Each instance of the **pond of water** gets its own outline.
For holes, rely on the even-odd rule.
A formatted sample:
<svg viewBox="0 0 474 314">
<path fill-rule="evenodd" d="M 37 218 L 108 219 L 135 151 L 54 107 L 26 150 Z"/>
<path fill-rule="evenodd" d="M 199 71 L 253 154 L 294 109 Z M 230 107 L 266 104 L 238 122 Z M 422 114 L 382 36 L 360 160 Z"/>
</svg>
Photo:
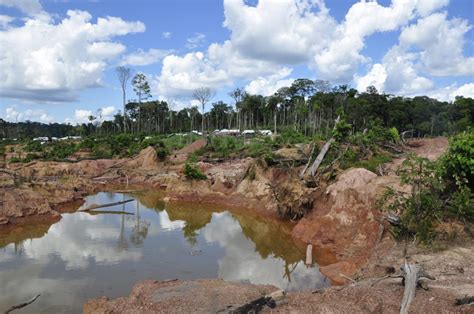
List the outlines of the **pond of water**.
<svg viewBox="0 0 474 314">
<path fill-rule="evenodd" d="M 204 206 L 197 204 L 164 204 L 158 196 L 151 193 L 132 195 L 116 193 L 100 193 L 87 197 L 83 207 L 125 200 L 134 198 L 133 202 L 102 209 L 106 211 L 126 212 L 119 214 L 109 213 L 93 214 L 82 212 L 64 214 L 60 221 L 52 225 L 40 224 L 17 228 L 6 233 L 0 233 L 0 312 L 15 304 L 25 302 L 37 294 L 42 294 L 36 302 L 21 310 L 24 313 L 62 313 L 81 312 L 83 303 L 93 297 L 106 296 L 112 298 L 128 295 L 135 282 L 145 279 L 162 280 L 176 278 L 182 279 L 219 278 L 230 281 L 242 281 L 257 284 L 270 284 L 288 290 L 298 290 L 313 289 L 329 285 L 328 280 L 318 272 L 318 267 L 304 266 L 305 248 L 292 241 L 290 236 L 291 226 L 281 221 L 261 217 L 244 210 L 227 210 L 222 206 Z"/>
</svg>

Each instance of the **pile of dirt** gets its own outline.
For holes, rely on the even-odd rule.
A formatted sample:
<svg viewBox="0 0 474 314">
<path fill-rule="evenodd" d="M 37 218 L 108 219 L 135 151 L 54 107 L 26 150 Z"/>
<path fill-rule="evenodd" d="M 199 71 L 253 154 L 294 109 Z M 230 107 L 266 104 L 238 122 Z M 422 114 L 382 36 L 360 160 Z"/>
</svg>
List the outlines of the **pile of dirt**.
<svg viewBox="0 0 474 314">
<path fill-rule="evenodd" d="M 314 245 L 318 248 L 331 251 L 340 262 L 336 264 L 321 268 L 321 272 L 331 279 L 336 284 L 345 282 L 344 278 L 340 277 L 339 272 L 349 276 L 353 275 L 361 266 L 365 264 L 380 240 L 384 228 L 381 223 L 381 215 L 377 207 L 377 201 L 388 186 L 398 190 L 405 190 L 400 186 L 398 177 L 381 177 L 363 168 L 348 170 L 340 174 L 336 182 L 328 186 L 324 193 L 315 200 L 312 211 L 305 217 L 298 222 L 292 232 L 294 238 Z"/>
<path fill-rule="evenodd" d="M 156 150 L 152 147 L 150 146 L 140 151 L 140 153 L 135 157 L 129 161 L 125 163 L 124 167 L 139 168 L 145 170 L 154 169 L 158 168 L 158 158 L 156 152 Z"/>
<path fill-rule="evenodd" d="M 31 216 L 41 216 L 59 220 L 59 214 L 57 211 L 53 210 L 47 198 L 46 198 L 39 193 L 28 189 L 10 188 L 5 188 L 2 192 L 2 203 L 0 206 L 0 224 L 6 224 L 15 222 L 19 219 Z"/>
<path fill-rule="evenodd" d="M 171 158 L 170 159 L 172 162 L 177 163 L 181 163 L 186 161 L 189 155 L 206 146 L 207 144 L 207 139 L 200 139 L 195 141 L 189 145 L 173 153 Z"/>
<path fill-rule="evenodd" d="M 134 287 L 130 296 L 109 301 L 106 297 L 88 301 L 84 306 L 83 313 L 164 313 L 212 313 L 227 312 L 279 289 L 272 286 L 261 286 L 239 283 L 231 283 L 218 280 L 174 281 L 155 281 L 149 280 L 139 283 Z"/>
</svg>

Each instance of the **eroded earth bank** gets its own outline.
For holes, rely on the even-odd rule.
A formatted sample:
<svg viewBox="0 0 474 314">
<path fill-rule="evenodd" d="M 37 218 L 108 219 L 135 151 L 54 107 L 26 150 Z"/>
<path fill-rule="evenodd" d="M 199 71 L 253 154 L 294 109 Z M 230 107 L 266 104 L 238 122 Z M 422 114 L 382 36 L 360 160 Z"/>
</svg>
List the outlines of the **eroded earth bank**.
<svg viewBox="0 0 474 314">
<path fill-rule="evenodd" d="M 389 234 L 390 227 L 380 210 L 379 200 L 388 187 L 401 191 L 406 190 L 394 172 L 404 156 L 388 164 L 383 176 L 361 168 L 352 168 L 341 172 L 334 178 L 308 182 L 299 178 L 301 167 L 269 166 L 251 158 L 214 162 L 198 162 L 198 166 L 207 176 L 207 180 L 188 180 L 183 173 L 183 164 L 189 154 L 207 144 L 204 140 L 200 140 L 175 153 L 167 160 L 160 162 L 153 147 L 145 149 L 135 158 L 107 160 L 85 160 L 77 162 L 35 162 L 13 166 L 0 174 L 1 184 L 0 227 L 2 233 L 15 233 L 18 227 L 34 223 L 51 224 L 61 219 L 61 213 L 75 211 L 82 203 L 85 196 L 98 191 L 133 189 L 145 189 L 163 192 L 163 201 L 172 203 L 184 201 L 199 203 L 224 204 L 228 207 L 245 207 L 263 216 L 293 221 L 291 236 L 298 243 L 313 245 L 313 254 L 320 267 L 320 271 L 333 283 L 332 287 L 316 291 L 289 292 L 273 311 L 284 312 L 398 312 L 403 291 L 400 279 L 390 278 L 380 281 L 376 279 L 398 271 L 408 254 L 411 262 L 422 264 L 426 271 L 436 278 L 427 291 L 419 289 L 410 312 L 473 312 L 470 305 L 454 305 L 455 300 L 474 292 L 474 249 L 470 241 L 455 245 L 448 249 L 437 252 L 422 249 L 411 244 L 396 243 Z M 84 313 L 160 312 L 207 312 L 230 311 L 279 289 L 275 287 L 228 282 L 216 279 L 191 281 L 148 281 L 137 283 L 129 296 L 111 300 L 104 297 L 91 300 L 84 305 Z M 446 138 L 419 141 L 415 148 L 405 148 L 432 159 L 438 158 L 447 147 Z M 288 156 L 309 154 L 308 147 L 299 147 L 280 152 Z"/>
</svg>

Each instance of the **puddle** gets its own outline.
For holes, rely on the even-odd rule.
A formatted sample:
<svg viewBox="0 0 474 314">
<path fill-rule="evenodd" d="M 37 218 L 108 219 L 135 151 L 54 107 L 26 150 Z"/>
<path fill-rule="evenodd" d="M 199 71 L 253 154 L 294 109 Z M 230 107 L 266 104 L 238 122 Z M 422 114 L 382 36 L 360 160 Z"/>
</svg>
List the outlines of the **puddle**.
<svg viewBox="0 0 474 314">
<path fill-rule="evenodd" d="M 260 217 L 249 212 L 237 210 L 228 211 L 221 206 L 204 206 L 197 204 L 163 204 L 156 195 L 149 193 L 135 196 L 117 193 L 99 193 L 87 198 L 83 208 L 95 204 L 110 203 L 134 198 L 134 201 L 100 210 L 128 212 L 132 214 L 96 214 L 80 213 L 64 214 L 60 221 L 52 225 L 37 225 L 17 228 L 7 234 L 0 235 L 0 311 L 4 310 L 15 304 L 25 302 L 37 294 L 42 294 L 36 302 L 19 311 L 24 313 L 81 312 L 83 303 L 90 298 L 104 296 L 111 298 L 128 295 L 133 285 L 138 281 L 146 279 L 162 280 L 176 278 L 182 279 L 219 278 L 230 281 L 239 281 L 257 284 L 270 284 L 288 290 L 305 290 L 328 286 L 330 282 L 319 273 L 317 265 L 310 267 L 304 266 L 305 248 L 292 241 L 290 236 L 291 226 L 281 221 Z"/>
</svg>

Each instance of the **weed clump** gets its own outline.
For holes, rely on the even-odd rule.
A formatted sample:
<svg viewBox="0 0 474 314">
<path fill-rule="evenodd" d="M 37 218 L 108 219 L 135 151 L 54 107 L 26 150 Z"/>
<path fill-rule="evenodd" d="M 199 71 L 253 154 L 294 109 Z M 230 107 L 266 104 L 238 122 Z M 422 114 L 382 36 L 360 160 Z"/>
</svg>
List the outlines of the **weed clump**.
<svg viewBox="0 0 474 314">
<path fill-rule="evenodd" d="M 207 178 L 207 176 L 200 170 L 196 164 L 187 162 L 184 167 L 184 171 L 183 171 L 186 178 L 190 180 L 206 180 Z"/>
</svg>

